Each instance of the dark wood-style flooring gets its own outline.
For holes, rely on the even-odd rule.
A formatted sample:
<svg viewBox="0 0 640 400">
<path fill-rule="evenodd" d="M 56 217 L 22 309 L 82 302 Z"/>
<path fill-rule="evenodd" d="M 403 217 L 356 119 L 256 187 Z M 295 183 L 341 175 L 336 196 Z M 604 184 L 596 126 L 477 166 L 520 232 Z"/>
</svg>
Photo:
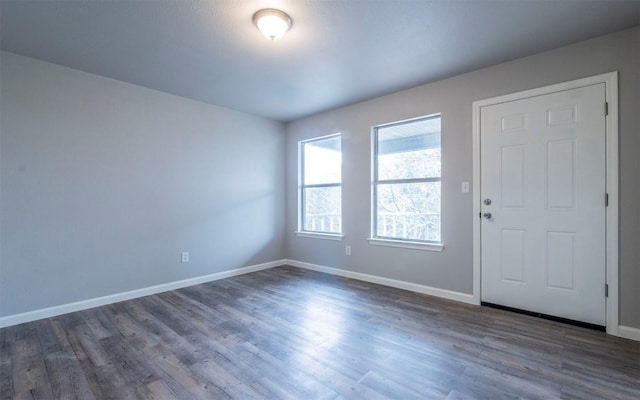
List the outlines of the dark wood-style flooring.
<svg viewBox="0 0 640 400">
<path fill-rule="evenodd" d="M 230 399 L 456 399 L 640 399 L 640 344 L 595 331 L 485 307 L 472 306 L 382 286 L 286 266 L 11 327 L 0 330 L 0 399 Z"/>
</svg>

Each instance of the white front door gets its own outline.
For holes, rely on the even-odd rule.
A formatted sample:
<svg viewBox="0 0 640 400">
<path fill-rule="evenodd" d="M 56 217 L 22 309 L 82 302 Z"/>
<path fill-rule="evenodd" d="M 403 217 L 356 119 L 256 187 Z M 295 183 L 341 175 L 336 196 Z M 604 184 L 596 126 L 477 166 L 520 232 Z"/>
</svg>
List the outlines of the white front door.
<svg viewBox="0 0 640 400">
<path fill-rule="evenodd" d="M 601 83 L 568 90 L 482 107 L 480 111 L 480 152 L 482 217 L 481 228 L 481 300 L 485 302 L 604 326 L 606 319 L 605 283 L 606 279 L 606 211 L 605 204 L 606 182 L 605 84 Z"/>
</svg>

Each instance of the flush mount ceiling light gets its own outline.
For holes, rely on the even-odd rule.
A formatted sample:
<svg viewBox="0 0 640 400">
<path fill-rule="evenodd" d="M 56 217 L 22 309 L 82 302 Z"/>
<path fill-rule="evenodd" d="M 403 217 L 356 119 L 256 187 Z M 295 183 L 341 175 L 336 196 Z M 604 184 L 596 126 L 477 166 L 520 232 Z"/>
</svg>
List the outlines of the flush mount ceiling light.
<svg viewBox="0 0 640 400">
<path fill-rule="evenodd" d="M 264 36 L 272 40 L 276 40 L 282 37 L 292 26 L 292 21 L 290 17 L 282 11 L 275 9 L 263 9 L 256 12 L 253 17 L 253 21 Z"/>
</svg>

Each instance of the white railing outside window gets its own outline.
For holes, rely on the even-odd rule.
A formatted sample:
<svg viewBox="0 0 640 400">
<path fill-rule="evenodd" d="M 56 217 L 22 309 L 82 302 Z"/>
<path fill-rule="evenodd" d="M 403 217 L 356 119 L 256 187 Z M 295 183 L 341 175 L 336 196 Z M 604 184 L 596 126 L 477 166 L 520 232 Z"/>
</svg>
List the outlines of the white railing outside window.
<svg viewBox="0 0 640 400">
<path fill-rule="evenodd" d="M 341 223 L 341 215 L 331 214 L 307 214 L 305 222 L 306 222 L 309 231 L 322 232 L 342 232 Z"/>
<path fill-rule="evenodd" d="M 440 231 L 440 214 L 428 214 L 424 213 L 416 214 L 412 214 L 406 213 L 402 214 L 378 213 L 378 219 L 377 223 L 378 229 L 378 237 L 383 238 L 413 238 L 416 240 L 434 242 L 438 241 L 441 236 Z"/>
</svg>

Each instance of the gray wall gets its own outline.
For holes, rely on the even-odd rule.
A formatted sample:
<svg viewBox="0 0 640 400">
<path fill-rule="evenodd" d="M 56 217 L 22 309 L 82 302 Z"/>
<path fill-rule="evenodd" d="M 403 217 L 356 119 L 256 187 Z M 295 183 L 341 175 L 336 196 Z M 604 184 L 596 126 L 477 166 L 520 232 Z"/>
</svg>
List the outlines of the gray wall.
<svg viewBox="0 0 640 400">
<path fill-rule="evenodd" d="M 460 193 L 461 181 L 472 181 L 472 102 L 478 100 L 612 71 L 619 71 L 620 131 L 620 324 L 640 329 L 640 206 L 640 161 L 640 27 L 628 30 L 458 76 L 296 121 L 287 125 L 287 202 L 286 255 L 291 259 L 401 280 L 464 293 L 472 293 L 472 194 Z M 441 253 L 373 246 L 366 241 L 370 234 L 370 127 L 375 125 L 429 114 L 442 112 L 442 186 L 443 190 L 442 233 L 445 250 Z M 343 133 L 343 214 L 344 238 L 343 242 L 297 237 L 294 233 L 297 227 L 297 141 L 304 139 L 338 132 Z M 352 245 L 352 256 L 344 256 L 344 245 Z"/>
<path fill-rule="evenodd" d="M 459 191 L 461 181 L 472 181 L 472 101 L 616 70 L 620 71 L 620 217 L 621 325 L 640 328 L 640 209 L 640 156 L 640 28 L 636 28 L 396 93 L 287 124 L 286 143 L 279 123 L 3 52 L 0 63 L 0 317 L 284 258 L 326 265 L 466 293 L 472 292 L 472 197 Z M 372 246 L 365 241 L 370 234 L 370 126 L 438 112 L 443 115 L 443 238 L 446 247 L 442 253 Z M 341 242 L 295 237 L 297 222 L 297 140 L 338 132 L 343 132 L 343 208 L 345 239 Z M 179 263 L 180 251 L 191 251 L 191 263 Z M 344 245 L 352 245 L 353 256 L 344 256 Z"/>
<path fill-rule="evenodd" d="M 4 52 L 0 60 L 1 135 L 0 139 L 1 193 L 0 201 L 0 317 L 43 308 L 284 258 L 284 126 L 279 123 Z M 180 251 L 190 251 L 191 263 L 180 264 Z"/>
</svg>

